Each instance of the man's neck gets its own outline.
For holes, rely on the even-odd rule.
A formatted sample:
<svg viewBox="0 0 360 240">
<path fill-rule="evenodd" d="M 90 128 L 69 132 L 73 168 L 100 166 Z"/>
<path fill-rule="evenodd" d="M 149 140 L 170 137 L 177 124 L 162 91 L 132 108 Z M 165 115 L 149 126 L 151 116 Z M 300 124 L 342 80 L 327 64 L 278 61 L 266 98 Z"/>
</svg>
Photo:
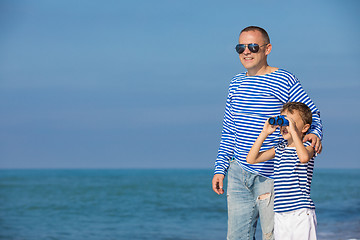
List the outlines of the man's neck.
<svg viewBox="0 0 360 240">
<path fill-rule="evenodd" d="M 270 65 L 264 65 L 264 66 L 258 69 L 248 69 L 247 76 L 256 76 L 269 74 L 277 70 L 278 70 L 278 68 L 269 66 Z"/>
</svg>

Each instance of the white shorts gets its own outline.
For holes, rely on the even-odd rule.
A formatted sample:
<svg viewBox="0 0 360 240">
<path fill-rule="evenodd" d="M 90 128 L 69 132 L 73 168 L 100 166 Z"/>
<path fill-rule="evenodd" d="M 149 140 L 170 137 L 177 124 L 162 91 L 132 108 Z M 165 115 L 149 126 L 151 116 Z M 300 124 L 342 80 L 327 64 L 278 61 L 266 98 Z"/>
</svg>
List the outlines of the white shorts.
<svg viewBox="0 0 360 240">
<path fill-rule="evenodd" d="M 316 233 L 317 221 L 314 209 L 300 209 L 294 211 L 282 213 L 275 213 L 274 218 L 274 236 L 275 240 L 317 240 Z"/>
</svg>

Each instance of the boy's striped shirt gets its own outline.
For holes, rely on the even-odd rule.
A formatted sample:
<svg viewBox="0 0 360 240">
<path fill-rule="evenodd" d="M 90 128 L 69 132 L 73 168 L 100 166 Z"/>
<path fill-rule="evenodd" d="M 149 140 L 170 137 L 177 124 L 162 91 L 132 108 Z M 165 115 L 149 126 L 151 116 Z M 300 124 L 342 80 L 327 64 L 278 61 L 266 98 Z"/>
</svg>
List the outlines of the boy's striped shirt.
<svg viewBox="0 0 360 240">
<path fill-rule="evenodd" d="M 314 165 L 314 157 L 310 159 L 308 163 L 301 163 L 298 157 L 295 147 L 288 147 L 285 140 L 275 147 L 274 170 L 274 191 L 275 195 L 274 204 L 274 212 L 286 212 L 304 208 L 315 209 L 315 206 L 310 196 L 310 191 Z M 303 146 L 310 146 L 310 142 L 306 142 Z"/>
</svg>

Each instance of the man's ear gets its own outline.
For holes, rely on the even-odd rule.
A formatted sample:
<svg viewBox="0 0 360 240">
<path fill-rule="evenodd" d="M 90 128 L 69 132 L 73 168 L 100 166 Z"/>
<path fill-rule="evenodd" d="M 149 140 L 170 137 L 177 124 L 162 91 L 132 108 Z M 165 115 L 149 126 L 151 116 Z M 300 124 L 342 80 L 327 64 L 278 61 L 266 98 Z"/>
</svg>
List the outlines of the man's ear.
<svg viewBox="0 0 360 240">
<path fill-rule="evenodd" d="M 305 124 L 302 130 L 302 133 L 306 133 L 309 129 L 311 125 L 309 124 Z"/>
<path fill-rule="evenodd" d="M 269 43 L 266 47 L 265 51 L 265 55 L 271 54 L 270 53 L 272 49 L 272 45 Z"/>
</svg>

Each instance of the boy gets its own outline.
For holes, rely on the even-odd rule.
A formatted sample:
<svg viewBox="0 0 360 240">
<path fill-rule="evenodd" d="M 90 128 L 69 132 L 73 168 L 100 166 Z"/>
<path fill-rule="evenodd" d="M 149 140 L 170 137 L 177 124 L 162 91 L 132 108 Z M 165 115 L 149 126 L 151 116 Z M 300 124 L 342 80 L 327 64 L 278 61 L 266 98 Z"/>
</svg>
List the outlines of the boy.
<svg viewBox="0 0 360 240">
<path fill-rule="evenodd" d="M 290 240 L 301 239 L 312 240 L 316 240 L 316 226 L 317 224 L 314 204 L 310 197 L 310 189 L 313 171 L 315 154 L 314 149 L 309 142 L 303 143 L 303 138 L 309 129 L 312 122 L 312 114 L 310 108 L 303 103 L 297 102 L 290 102 L 283 105 L 281 113 L 288 121 L 288 126 L 271 125 L 267 120 L 262 131 L 253 145 L 247 156 L 247 162 L 251 164 L 259 163 L 269 160 L 274 159 L 274 191 L 275 195 L 274 206 L 274 235 L 275 239 L 284 240 L 282 239 Z M 284 139 L 272 149 L 260 152 L 261 147 L 267 137 L 275 131 L 277 127 L 280 127 L 280 131 Z"/>
</svg>

